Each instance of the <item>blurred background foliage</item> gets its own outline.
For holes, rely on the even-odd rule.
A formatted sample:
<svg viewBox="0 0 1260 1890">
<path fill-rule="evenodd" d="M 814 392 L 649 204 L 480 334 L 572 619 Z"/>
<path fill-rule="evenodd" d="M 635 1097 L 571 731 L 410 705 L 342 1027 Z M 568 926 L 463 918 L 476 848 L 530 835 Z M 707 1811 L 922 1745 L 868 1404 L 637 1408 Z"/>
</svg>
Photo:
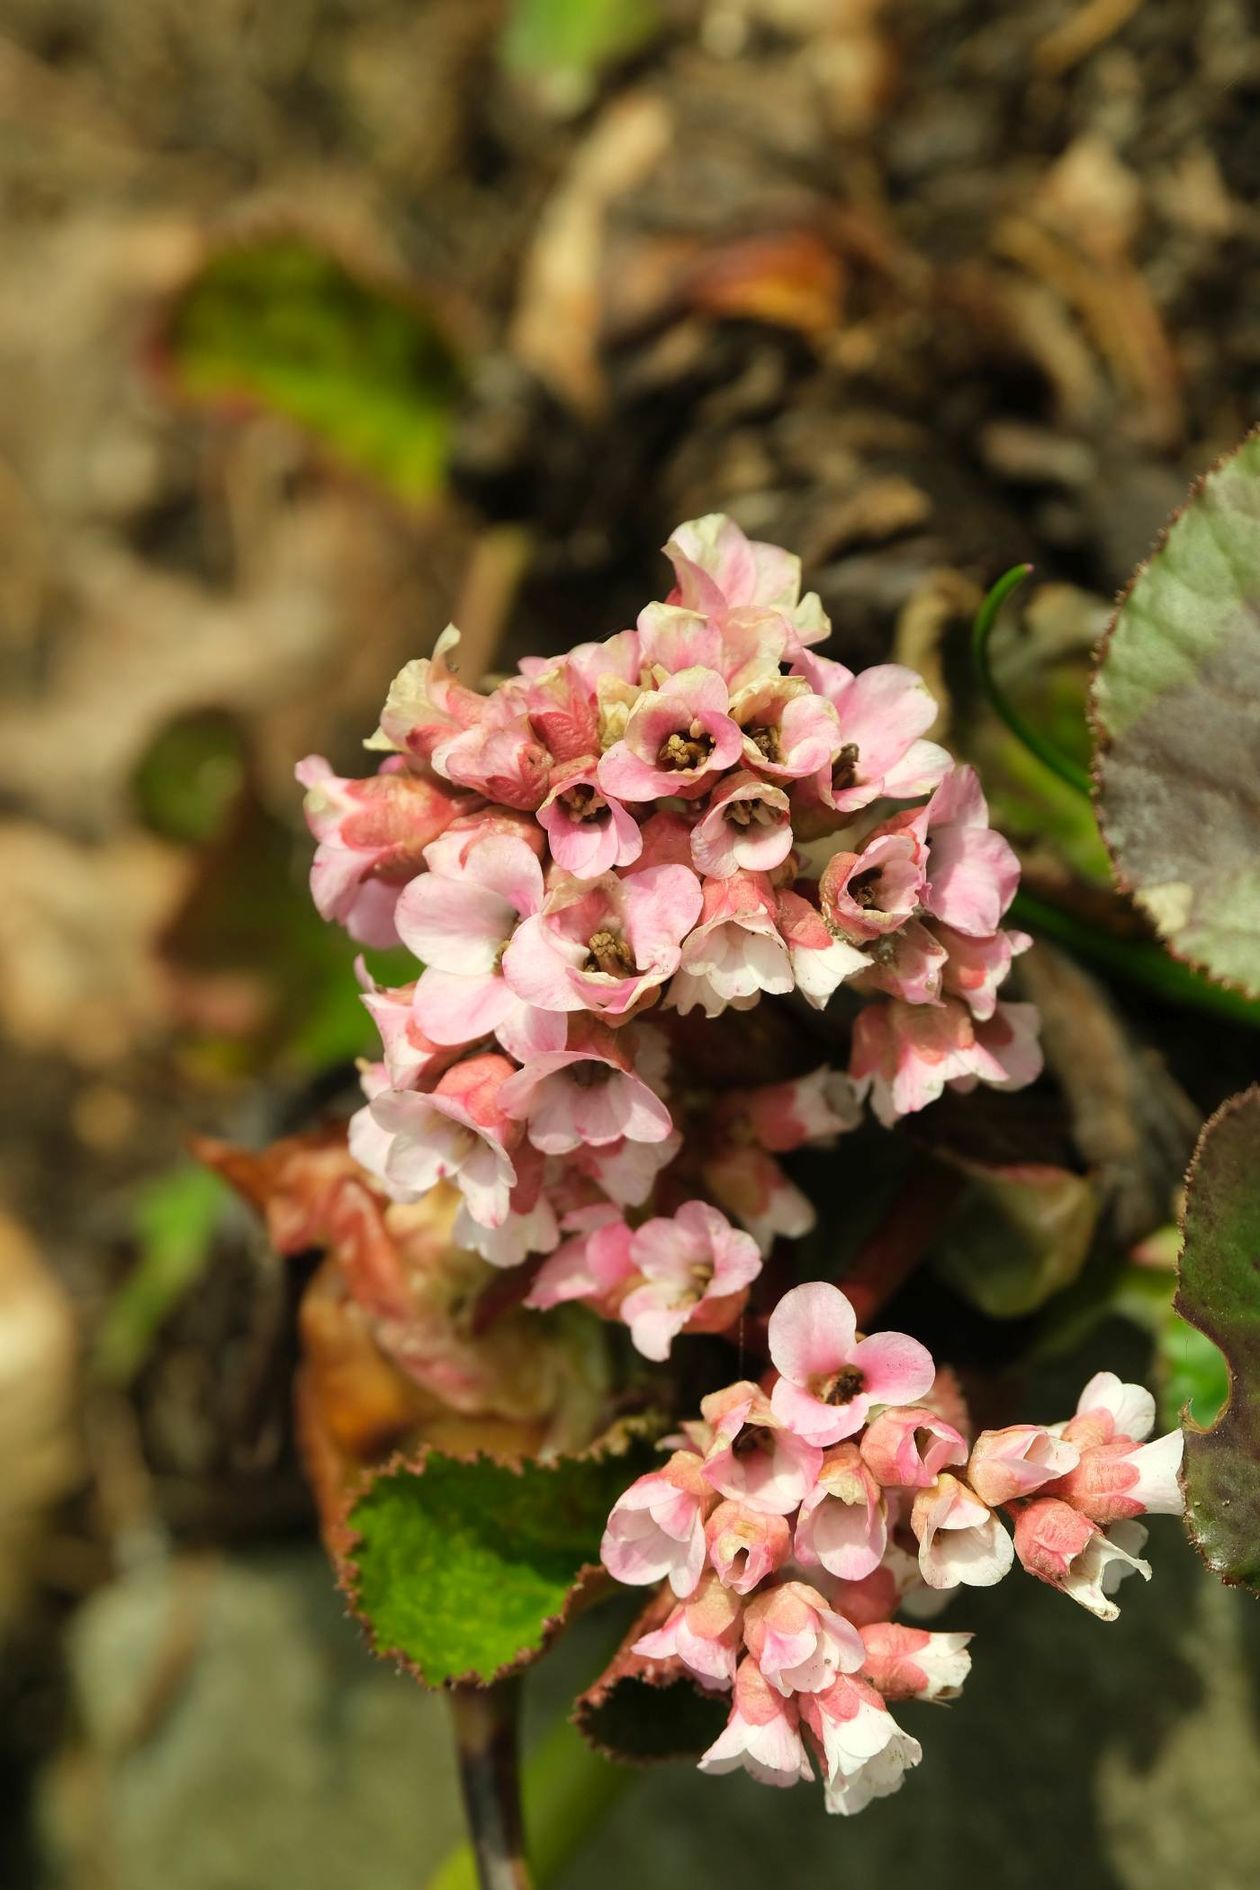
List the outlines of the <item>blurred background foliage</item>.
<svg viewBox="0 0 1260 1890">
<path fill-rule="evenodd" d="M 1109 605 L 1193 476 L 1246 431 L 1260 395 L 1260 36 L 1241 0 L 1040 0 L 1000 13 L 975 0 L 204 0 L 11 0 L 0 18 L 0 674 L 0 908 L 1 1306 L 11 1334 L 0 1382 L 0 1882 L 133 1889 L 416 1882 L 457 1828 L 439 1711 L 368 1662 L 330 1592 L 291 1438 L 293 1307 L 301 1282 L 185 1150 L 195 1130 L 257 1144 L 347 1106 L 354 1058 L 372 1050 L 347 942 L 313 915 L 294 761 L 314 750 L 354 773 L 390 676 L 455 617 L 482 669 L 619 629 L 663 581 L 657 549 L 676 520 L 715 508 L 802 554 L 850 663 L 898 658 L 922 667 L 1025 861 L 1026 991 L 1045 1011 L 1052 1076 L 1002 1118 L 944 1104 L 905 1141 L 855 1136 L 814 1180 L 836 1203 L 807 1262 L 836 1271 L 925 1161 L 958 1180 L 955 1207 L 902 1304 L 969 1371 L 1017 1360 L 993 1395 L 1044 1409 L 1104 1339 L 1155 1375 L 1165 1413 L 1210 1418 L 1225 1391 L 1220 1354 L 1172 1312 L 1177 1180 L 1201 1116 L 1255 1074 L 1256 1036 L 1142 972 L 1168 963 L 1112 883 L 1089 803 L 1023 746 L 977 688 L 967 654 L 969 620 L 996 572 L 1025 557 L 1036 569 L 993 637 L 994 674 L 1022 717 L 1079 767 L 1090 759 L 1084 693 Z M 971 1690 L 904 1795 L 845 1831 L 727 1786 L 731 1830 L 718 1841 L 715 1787 L 660 1774 L 620 1811 L 598 1862 L 602 1878 L 753 1881 L 791 1844 L 805 1882 L 858 1858 L 875 1873 L 940 1864 L 923 1833 L 1012 1884 L 1248 1886 L 1260 1840 L 1254 1633 L 1235 1596 L 1207 1587 L 1168 1529 L 1158 1581 L 1096 1651 L 1090 1625 L 1000 1603 Z M 586 1639 L 539 1675 L 533 1711 L 552 1719 L 598 1664 Z"/>
</svg>

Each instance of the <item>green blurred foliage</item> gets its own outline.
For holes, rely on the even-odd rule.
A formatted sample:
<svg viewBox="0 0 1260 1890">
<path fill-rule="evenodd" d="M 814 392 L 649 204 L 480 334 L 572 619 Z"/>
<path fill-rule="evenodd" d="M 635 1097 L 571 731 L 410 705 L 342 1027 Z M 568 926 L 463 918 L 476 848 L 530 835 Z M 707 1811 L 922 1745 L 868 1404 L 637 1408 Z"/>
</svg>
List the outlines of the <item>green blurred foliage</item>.
<svg viewBox="0 0 1260 1890">
<path fill-rule="evenodd" d="M 503 59 L 510 69 L 528 77 L 577 82 L 593 80 L 607 66 L 642 49 L 659 31 L 663 21 L 655 0 L 513 0 L 502 40 Z"/>
<path fill-rule="evenodd" d="M 464 383 L 460 358 L 445 330 L 423 304 L 354 272 L 336 257 L 297 236 L 285 235 L 222 249 L 210 256 L 170 309 L 163 341 L 163 358 L 179 390 L 195 400 L 231 404 L 242 401 L 275 409 L 308 430 L 342 462 L 374 478 L 405 501 L 424 501 L 443 486 L 451 411 Z"/>
<path fill-rule="evenodd" d="M 230 1193 L 216 1173 L 191 1160 L 155 1177 L 137 1191 L 132 1212 L 138 1252 L 132 1270 L 107 1307 L 97 1338 L 94 1363 L 99 1375 L 114 1386 L 126 1386 L 144 1363 L 165 1319 L 200 1275 L 208 1259 L 215 1223 Z"/>
</svg>

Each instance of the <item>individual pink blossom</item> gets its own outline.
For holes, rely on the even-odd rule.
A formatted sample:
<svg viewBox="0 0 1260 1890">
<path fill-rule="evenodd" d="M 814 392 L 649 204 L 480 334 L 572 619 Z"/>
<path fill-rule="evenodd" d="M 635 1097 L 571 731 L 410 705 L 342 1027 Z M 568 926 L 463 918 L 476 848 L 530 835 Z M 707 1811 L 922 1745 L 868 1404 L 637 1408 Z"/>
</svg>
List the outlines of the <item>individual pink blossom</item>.
<svg viewBox="0 0 1260 1890">
<path fill-rule="evenodd" d="M 725 1729 L 699 1760 L 699 1769 L 711 1775 L 720 1775 L 743 1768 L 762 1784 L 788 1788 L 813 1776 L 800 1736 L 797 1701 L 785 1697 L 769 1684 L 751 1656 L 739 1663 L 735 1678 L 732 1710 Z"/>
<path fill-rule="evenodd" d="M 914 1500 L 910 1523 L 919 1544 L 919 1566 L 924 1580 L 931 1588 L 946 1589 L 957 1585 L 984 1586 L 996 1584 L 1009 1570 L 1014 1559 L 1011 1539 L 991 1509 L 954 1476 L 943 1472 L 932 1485 L 920 1490 Z"/>
<path fill-rule="evenodd" d="M 738 725 L 729 714 L 729 693 L 721 675 L 707 668 L 693 667 L 667 677 L 659 689 L 643 694 L 630 712 L 622 739 L 605 753 L 598 766 L 600 788 L 621 801 L 650 801 L 666 795 L 692 798 L 707 791 L 717 776 L 735 764 L 742 752 L 743 738 Z"/>
<path fill-rule="evenodd" d="M 1089 1380 L 1079 1397 L 1075 1414 L 1063 1428 L 1063 1434 L 1080 1447 L 1108 1443 L 1120 1438 L 1139 1442 L 1147 1438 L 1154 1427 L 1157 1412 L 1154 1396 L 1143 1386 L 1122 1381 L 1112 1372 L 1104 1371 L 1096 1374 Z"/>
<path fill-rule="evenodd" d="M 776 896 L 767 876 L 740 871 L 729 877 L 704 881 L 701 913 L 681 948 L 681 966 L 670 988 L 669 1002 L 683 1014 L 699 1005 L 710 1018 L 729 1006 L 750 1008 L 763 992 L 781 995 L 792 989 L 794 982 L 788 950 L 778 930 Z"/>
<path fill-rule="evenodd" d="M 338 778 L 324 758 L 312 755 L 296 764 L 296 778 L 306 789 L 305 816 L 317 844 L 310 875 L 311 896 L 322 918 L 342 924 L 353 939 L 377 949 L 396 945 L 395 909 L 402 889 L 423 867 L 423 851 L 466 806 L 466 798 L 410 772 L 396 762 L 366 780 Z"/>
<path fill-rule="evenodd" d="M 912 799 L 936 787 L 951 763 L 946 750 L 921 738 L 937 717 L 938 707 L 922 678 L 909 668 L 893 664 L 874 666 L 856 675 L 837 662 L 811 654 L 801 654 L 794 669 L 836 708 L 842 744 L 830 766 L 816 775 L 810 789 L 819 803 L 836 813 L 853 813 L 879 798 Z"/>
<path fill-rule="evenodd" d="M 925 850 L 911 831 L 877 831 L 858 852 L 836 852 L 827 863 L 820 881 L 821 912 L 832 931 L 852 943 L 865 944 L 904 925 L 917 908 L 924 884 Z"/>
<path fill-rule="evenodd" d="M 724 1499 L 710 1515 L 706 1524 L 706 1539 L 711 1566 L 723 1584 L 740 1595 L 747 1595 L 777 1571 L 788 1559 L 792 1551 L 792 1533 L 785 1516 L 751 1508 L 734 1501 Z"/>
<path fill-rule="evenodd" d="M 536 1274 L 524 1304 L 538 1310 L 548 1310 L 567 1301 L 581 1301 L 595 1307 L 609 1319 L 617 1316 L 628 1286 L 640 1277 L 631 1255 L 632 1231 L 612 1202 L 573 1211 L 564 1218 L 562 1230 L 569 1235 L 550 1253 Z"/>
<path fill-rule="evenodd" d="M 510 1152 L 522 1130 L 504 1111 L 499 1100 L 503 1084 L 514 1067 L 503 1055 L 488 1053 L 465 1059 L 446 1073 L 430 1094 L 389 1090 L 378 1095 L 370 1105 L 373 1122 L 391 1137 L 383 1168 L 383 1179 L 417 1195 L 444 1179 L 455 1180 L 474 1219 L 489 1228 L 503 1225 L 518 1174 Z"/>
<path fill-rule="evenodd" d="M 946 993 L 962 999 L 978 1019 L 987 1020 L 993 1016 L 997 1005 L 997 991 L 1008 974 L 1013 958 L 1031 947 L 1032 938 L 1024 932 L 1008 929 L 986 936 L 969 937 L 937 921 L 931 926 L 931 932 L 944 955 L 940 988 Z"/>
<path fill-rule="evenodd" d="M 698 872 L 721 880 L 740 870 L 764 874 L 781 865 L 792 849 L 792 834 L 789 801 L 783 789 L 742 769 L 727 777 L 711 797 L 706 811 L 690 832 L 691 858 Z"/>
<path fill-rule="evenodd" d="M 999 1088 L 1019 1088 L 1034 1080 L 1042 1065 L 1035 1006 L 1001 1003 L 990 1020 L 976 1020 L 958 999 L 949 998 L 936 1005 L 907 1004 L 894 1001 L 866 1004 L 855 1019 L 850 1074 L 862 1095 L 869 1091 L 874 1113 L 886 1126 L 938 1099 L 946 1085 L 966 1089 L 981 1081 Z"/>
<path fill-rule="evenodd" d="M 958 1696 L 972 1664 L 967 1649 L 973 1635 L 964 1632 L 940 1633 L 886 1621 L 865 1626 L 860 1630 L 866 1656 L 862 1674 L 885 1700 L 920 1699 L 947 1701 Z"/>
<path fill-rule="evenodd" d="M 852 1816 L 875 1798 L 890 1795 L 899 1789 L 906 1770 L 918 1764 L 922 1756 L 921 1746 L 898 1726 L 877 1691 L 859 1676 L 843 1674 L 823 1693 L 802 1695 L 799 1702 L 802 1717 L 822 1757 L 826 1788 L 824 1801 L 829 1812 Z"/>
<path fill-rule="evenodd" d="M 709 614 L 674 602 L 648 604 L 638 615 L 637 628 L 645 676 L 658 680 L 692 669 L 707 669 L 720 677 L 731 693 L 761 678 L 777 676 L 789 633 L 783 614 L 761 606 L 741 607 Z"/>
<path fill-rule="evenodd" d="M 509 987 L 526 1003 L 548 1011 L 592 1010 L 609 1018 L 624 1015 L 655 991 L 678 968 L 682 942 L 701 913 L 702 895 L 698 878 L 684 866 L 661 866 L 619 877 L 613 873 L 591 881 L 563 879 L 551 890 L 541 912 L 523 921 L 503 954 L 502 970 Z"/>
<path fill-rule="evenodd" d="M 778 1418 L 765 1396 L 751 1383 L 741 1381 L 701 1400 L 701 1410 L 706 1422 L 712 1426 L 713 1438 L 704 1463 L 704 1477 L 720 1494 L 753 1508 L 787 1516 L 797 1509 L 814 1485 L 823 1455 L 820 1449 L 794 1433 Z"/>
<path fill-rule="evenodd" d="M 1071 1505 L 1052 1497 L 1038 1497 L 1019 1513 L 1015 1527 L 1015 1548 L 1022 1566 L 1029 1573 L 1059 1589 L 1103 1621 L 1115 1620 L 1120 1610 L 1111 1597 L 1120 1580 L 1134 1571 L 1149 1581 L 1152 1569 L 1137 1553 L 1145 1544 L 1146 1532 L 1139 1523 L 1120 1520 L 1107 1533 Z"/>
<path fill-rule="evenodd" d="M 459 815 L 425 851 L 425 863 L 430 871 L 448 879 L 458 880 L 462 877 L 471 851 L 482 842 L 491 839 L 511 839 L 525 845 L 540 862 L 546 853 L 546 837 L 532 815 L 504 807 L 475 806 L 473 811 Z"/>
<path fill-rule="evenodd" d="M 664 1142 L 671 1134 L 672 1122 L 667 1106 L 636 1070 L 624 1041 L 625 1033 L 615 1033 L 590 1018 L 572 1019 L 565 1048 L 534 1056 L 505 1084 L 500 1101 L 509 1115 L 525 1122 L 527 1135 L 535 1147 L 550 1155 L 566 1154 L 582 1145 L 605 1147 L 624 1139 L 652 1143 Z"/>
<path fill-rule="evenodd" d="M 381 1039 L 385 1067 L 389 1078 L 388 1087 L 403 1089 L 417 1086 L 422 1077 L 435 1079 L 460 1053 L 459 1048 L 435 1044 L 422 1031 L 415 1016 L 414 1005 L 415 983 L 400 987 L 384 987 L 374 983 L 361 957 L 355 961 L 355 971 L 360 985 L 361 1001 L 376 1025 Z"/>
<path fill-rule="evenodd" d="M 1184 1436 L 1178 1429 L 1150 1443 L 1142 1442 L 1154 1425 L 1155 1402 L 1142 1386 L 1123 1384 L 1113 1373 L 1099 1373 L 1089 1382 L 1079 1401 L 1077 1413 L 1062 1430 L 1062 1448 L 1077 1451 L 1077 1463 L 1065 1465 L 1056 1482 L 1046 1484 L 1045 1494 L 1062 1498 L 1098 1524 L 1105 1525 L 1146 1513 L 1182 1514 L 1185 1499 L 1179 1480 Z"/>
<path fill-rule="evenodd" d="M 968 1484 L 982 1501 L 994 1508 L 1029 1495 L 1073 1469 L 1080 1460 L 1080 1451 L 1042 1426 L 1021 1424 L 979 1434 L 973 1445 L 966 1475 Z"/>
<path fill-rule="evenodd" d="M 501 691 L 523 713 L 537 741 L 550 757 L 553 773 L 598 756 L 600 746 L 597 701 L 597 679 L 590 674 L 589 659 L 575 659 L 577 652 L 572 652 L 565 659 L 536 667 L 527 676 L 512 679 Z"/>
<path fill-rule="evenodd" d="M 961 1432 L 930 1409 L 921 1405 L 882 1410 L 869 1424 L 860 1441 L 861 1454 L 882 1487 L 919 1488 L 931 1486 L 942 1469 L 967 1462 L 968 1444 Z"/>
<path fill-rule="evenodd" d="M 505 1047 L 520 1057 L 564 1047 L 563 1021 L 523 1002 L 507 983 L 500 968 L 504 952 L 521 919 L 538 912 L 543 904 L 543 878 L 538 860 L 525 844 L 511 836 L 490 836 L 469 847 L 458 878 L 432 870 L 412 882 L 399 902 L 398 923 L 403 941 L 426 966 L 417 984 L 414 1002 L 417 1023 L 435 1043 L 469 1043 L 490 1032 L 501 1032 Z"/>
<path fill-rule="evenodd" d="M 527 714 L 520 690 L 504 686 L 488 697 L 485 715 L 441 747 L 441 772 L 452 781 L 500 805 L 527 811 L 537 810 L 549 791 L 553 757 L 539 738 Z"/>
<path fill-rule="evenodd" d="M 742 1308 L 749 1284 L 761 1272 L 761 1257 L 751 1236 L 734 1229 L 719 1210 L 701 1201 L 688 1201 L 671 1217 L 651 1218 L 634 1233 L 630 1255 L 645 1283 L 628 1293 L 620 1308 L 637 1350 L 652 1360 L 667 1358 L 673 1340 L 685 1327 L 695 1331 L 719 1331 L 732 1324 Z"/>
<path fill-rule="evenodd" d="M 675 570 L 676 588 L 670 597 L 686 608 L 722 621 L 730 611 L 756 605 L 792 614 L 799 607 L 801 567 L 798 557 L 775 545 L 748 539 L 732 519 L 722 514 L 710 514 L 678 526 L 664 549 Z M 796 626 L 802 642 L 814 641 L 810 623 Z M 821 613 L 810 608 L 809 619 L 815 620 Z"/>
<path fill-rule="evenodd" d="M 743 1619 L 744 1642 L 764 1676 L 781 1695 L 824 1691 L 841 1674 L 859 1671 L 866 1655 L 858 1630 L 829 1607 L 824 1597 L 804 1582 L 787 1581 L 759 1591 L 747 1604 Z"/>
<path fill-rule="evenodd" d="M 560 773 L 552 772 L 550 791 L 538 810 L 537 820 L 546 832 L 553 858 L 561 869 L 579 879 L 595 879 L 617 867 L 628 866 L 640 856 L 643 842 L 638 823 L 620 802 L 607 797 L 598 786 L 595 763 L 591 761 Z"/>
<path fill-rule="evenodd" d="M 736 690 L 731 700 L 731 712 L 743 731 L 744 765 L 785 784 L 829 769 L 843 742 L 835 709 L 826 697 L 813 692 L 804 678 L 775 674 Z"/>
<path fill-rule="evenodd" d="M 550 1200 L 541 1192 L 528 1206 L 516 1204 L 519 1184 L 510 1198 L 508 1215 L 499 1227 L 485 1227 L 473 1217 L 465 1203 L 461 1202 L 452 1229 L 452 1238 L 458 1246 L 474 1251 L 496 1268 L 509 1269 L 519 1266 L 531 1255 L 549 1254 L 560 1240 L 560 1229 Z"/>
<path fill-rule="evenodd" d="M 762 1149 L 785 1154 L 808 1144 L 828 1144 L 839 1134 L 856 1128 L 862 1117 L 847 1076 L 824 1065 L 806 1075 L 780 1083 L 735 1092 L 723 1099 L 723 1117 L 751 1136 Z"/>
<path fill-rule="evenodd" d="M 843 1292 L 826 1282 L 810 1282 L 789 1291 L 771 1313 L 768 1336 L 771 1358 L 780 1376 L 771 1394 L 775 1415 L 808 1442 L 822 1446 L 835 1443 L 861 1429 L 872 1405 L 911 1403 L 929 1390 L 936 1372 L 931 1356 L 919 1342 L 902 1333 L 884 1332 L 857 1340 L 854 1310 Z"/>
<path fill-rule="evenodd" d="M 734 1683 L 741 1636 L 743 1605 L 712 1572 L 705 1572 L 690 1595 L 675 1606 L 661 1627 L 633 1643 L 632 1652 L 652 1660 L 678 1659 L 708 1688 L 728 1688 Z"/>
<path fill-rule="evenodd" d="M 490 700 L 458 681 L 456 652 L 461 638 L 454 626 L 448 626 L 437 640 L 432 657 L 409 662 L 391 684 L 377 733 L 365 745 L 371 750 L 402 753 L 444 775 L 444 751 L 463 732 L 483 720 L 489 712 Z"/>
<path fill-rule="evenodd" d="M 864 1462 L 856 1444 L 847 1442 L 833 1446 L 824 1456 L 815 1487 L 805 1498 L 798 1516 L 795 1533 L 795 1557 L 804 1567 L 822 1566 L 829 1573 L 845 1581 L 861 1581 L 879 1567 L 887 1545 L 888 1533 L 886 1512 L 880 1485 Z"/>
<path fill-rule="evenodd" d="M 859 989 L 865 992 L 879 991 L 909 1004 L 935 1004 L 939 1002 L 949 971 L 949 953 L 932 928 L 910 917 L 898 930 L 883 935 L 870 943 L 868 968 L 861 974 Z"/>
<path fill-rule="evenodd" d="M 777 914 L 779 929 L 787 948 L 796 989 L 813 1008 L 822 1010 L 841 983 L 862 971 L 871 962 L 867 955 L 849 942 L 836 938 L 827 925 L 819 909 L 798 892 L 784 888 L 777 893 Z"/>
<path fill-rule="evenodd" d="M 677 1450 L 660 1469 L 637 1478 L 614 1505 L 601 1544 L 601 1560 L 616 1580 L 632 1585 L 653 1584 L 667 1578 L 675 1595 L 687 1597 L 695 1590 L 705 1565 L 706 1549 L 703 1522 L 714 1501 L 711 1485 L 703 1478 L 701 1458 L 691 1451 Z"/>
<path fill-rule="evenodd" d="M 769 1254 L 777 1238 L 796 1239 L 813 1230 L 817 1217 L 812 1204 L 769 1153 L 733 1139 L 709 1153 L 701 1170 L 705 1186 L 723 1208 L 751 1234 L 763 1256 Z"/>
<path fill-rule="evenodd" d="M 929 843 L 928 882 L 921 901 L 928 912 L 964 935 L 987 938 L 995 933 L 1019 883 L 1019 860 L 1007 841 L 988 826 L 988 808 L 974 768 L 954 763 L 924 809 Z"/>
<path fill-rule="evenodd" d="M 575 1151 L 572 1160 L 576 1167 L 596 1184 L 608 1198 L 623 1207 L 641 1207 L 650 1196 L 660 1173 L 672 1163 L 682 1145 L 681 1131 L 676 1131 L 659 1143 L 645 1143 L 626 1139 L 601 1147 L 586 1145 Z"/>
</svg>

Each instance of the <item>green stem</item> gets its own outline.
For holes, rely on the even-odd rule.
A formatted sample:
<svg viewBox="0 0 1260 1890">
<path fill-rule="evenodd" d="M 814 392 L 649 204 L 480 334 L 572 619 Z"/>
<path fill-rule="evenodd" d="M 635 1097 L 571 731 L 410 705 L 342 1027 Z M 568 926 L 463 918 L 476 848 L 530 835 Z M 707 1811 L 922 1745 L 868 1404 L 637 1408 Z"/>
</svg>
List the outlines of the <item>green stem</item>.
<svg viewBox="0 0 1260 1890">
<path fill-rule="evenodd" d="M 989 651 L 990 637 L 1002 605 L 1034 568 L 1026 562 L 1009 570 L 992 586 L 976 614 L 972 637 L 973 662 L 980 685 L 993 708 L 1024 747 L 1070 787 L 1087 798 L 1093 794 L 1089 773 L 1047 737 L 1027 723 L 1000 687 L 993 673 Z"/>
<path fill-rule="evenodd" d="M 1253 1028 L 1260 1028 L 1260 1003 L 1215 983 L 1172 957 L 1160 944 L 1143 939 L 1119 939 L 1088 924 L 1059 907 L 1021 890 L 1011 905 L 1010 918 L 1033 932 L 1050 938 L 1081 957 L 1115 973 L 1169 1001 L 1189 1005 Z"/>
<path fill-rule="evenodd" d="M 524 1767 L 523 1797 L 526 1852 L 539 1890 L 557 1876 L 636 1775 L 631 1768 L 615 1765 L 596 1754 L 567 1721 L 562 1721 L 542 1741 Z M 467 1844 L 451 1854 L 428 1883 L 427 1890 L 478 1890 L 479 1882 L 473 1848 Z"/>
</svg>

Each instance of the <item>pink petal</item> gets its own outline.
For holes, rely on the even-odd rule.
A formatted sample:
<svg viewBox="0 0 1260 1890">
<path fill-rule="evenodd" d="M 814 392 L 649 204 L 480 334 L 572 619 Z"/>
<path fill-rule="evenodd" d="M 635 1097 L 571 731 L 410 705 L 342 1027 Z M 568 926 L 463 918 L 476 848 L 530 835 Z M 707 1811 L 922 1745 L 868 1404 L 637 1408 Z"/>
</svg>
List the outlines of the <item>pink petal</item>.
<svg viewBox="0 0 1260 1890">
<path fill-rule="evenodd" d="M 812 1378 L 836 1372 L 848 1359 L 855 1341 L 856 1321 L 852 1306 L 841 1290 L 825 1282 L 808 1282 L 789 1291 L 777 1304 L 769 1320 L 769 1344 L 772 1361 L 785 1378 L 800 1386 Z"/>
<path fill-rule="evenodd" d="M 852 1362 L 863 1372 L 865 1392 L 871 1403 L 891 1405 L 912 1405 L 928 1393 L 935 1379 L 935 1366 L 931 1355 L 923 1345 L 908 1335 L 894 1332 L 880 1332 L 861 1341 L 852 1352 Z"/>
</svg>

